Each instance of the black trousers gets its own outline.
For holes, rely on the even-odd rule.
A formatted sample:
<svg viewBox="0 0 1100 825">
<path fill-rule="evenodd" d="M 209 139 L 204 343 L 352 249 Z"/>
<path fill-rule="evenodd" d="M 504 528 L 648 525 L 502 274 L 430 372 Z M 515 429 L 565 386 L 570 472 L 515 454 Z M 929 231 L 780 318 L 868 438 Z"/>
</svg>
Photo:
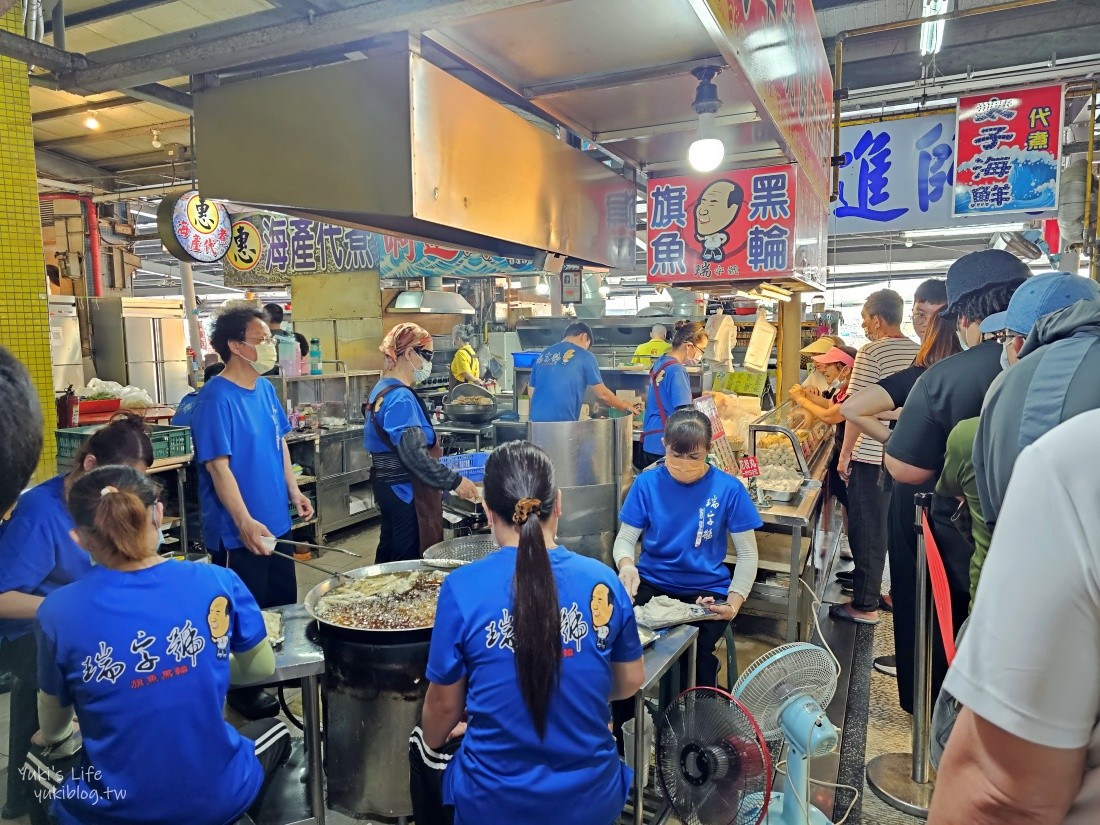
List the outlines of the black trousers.
<svg viewBox="0 0 1100 825">
<path fill-rule="evenodd" d="M 15 640 L 4 641 L 0 650 L 0 660 L 13 677 L 10 699 L 10 710 L 8 744 L 7 806 L 9 810 L 22 811 L 27 809 L 31 800 L 30 790 L 21 778 L 19 768 L 24 763 L 31 744 L 31 738 L 38 729 L 37 702 L 37 646 L 34 632 Z"/>
<path fill-rule="evenodd" d="M 293 551 L 292 545 L 279 543 L 271 556 L 259 556 L 244 548 L 235 548 L 228 551 L 223 547 L 211 554 L 213 563 L 231 569 L 237 573 L 262 609 L 297 603 L 298 599 L 295 564 L 288 557 Z M 291 540 L 293 535 L 289 532 L 279 537 L 280 540 Z"/>
<path fill-rule="evenodd" d="M 407 503 L 401 500 L 390 484 L 376 481 L 372 486 L 381 512 L 380 535 L 376 555 L 375 564 L 397 561 L 420 559 L 420 541 L 418 520 L 413 500 Z"/>
<path fill-rule="evenodd" d="M 916 586 L 917 533 L 914 526 L 915 520 L 914 494 L 921 492 L 931 492 L 932 485 L 917 486 L 893 483 L 888 516 L 890 544 L 891 594 L 894 608 L 893 622 L 899 704 L 908 713 L 913 713 L 915 661 L 917 647 L 916 614 Z M 933 630 L 933 639 L 931 665 L 932 675 L 932 698 L 937 697 L 947 672 L 947 659 L 937 625 Z M 951 584 L 951 597 L 953 623 L 956 634 L 969 612 L 969 592 Z M 953 537 L 946 535 L 946 529 L 934 522 L 933 532 L 942 551 L 950 554 L 949 543 Z M 947 529 L 955 529 L 951 524 Z"/>
<path fill-rule="evenodd" d="M 862 611 L 877 611 L 887 552 L 887 520 L 889 496 L 879 485 L 881 466 L 853 460 L 850 464 L 850 474 L 847 491 L 848 505 L 849 542 L 854 560 L 852 608 Z"/>
</svg>

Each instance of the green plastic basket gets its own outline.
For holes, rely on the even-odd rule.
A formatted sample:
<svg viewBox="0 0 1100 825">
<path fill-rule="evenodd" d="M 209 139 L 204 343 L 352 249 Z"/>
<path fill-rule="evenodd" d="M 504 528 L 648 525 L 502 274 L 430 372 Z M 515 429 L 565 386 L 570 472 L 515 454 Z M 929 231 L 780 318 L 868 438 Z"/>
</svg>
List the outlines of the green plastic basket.
<svg viewBox="0 0 1100 825">
<path fill-rule="evenodd" d="M 149 436 L 153 446 L 154 460 L 160 460 L 190 455 L 193 451 L 190 428 L 167 425 L 150 425 Z M 105 425 L 93 425 L 56 430 L 57 456 L 59 461 L 70 460 L 74 458 L 89 435 Z"/>
</svg>

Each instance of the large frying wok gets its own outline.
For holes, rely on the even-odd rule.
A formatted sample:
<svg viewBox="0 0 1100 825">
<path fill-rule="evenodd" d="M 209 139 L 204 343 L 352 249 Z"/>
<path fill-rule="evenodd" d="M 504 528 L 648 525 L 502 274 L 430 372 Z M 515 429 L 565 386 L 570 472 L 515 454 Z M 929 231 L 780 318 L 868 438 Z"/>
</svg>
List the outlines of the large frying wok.
<svg viewBox="0 0 1100 825">
<path fill-rule="evenodd" d="M 463 383 L 457 385 L 444 400 L 443 405 L 444 414 L 451 420 L 461 423 L 474 424 L 486 424 L 497 416 L 496 398 L 491 393 L 476 384 Z M 490 404 L 460 404 L 454 403 L 453 399 L 472 396 L 479 397 L 489 400 Z"/>
<path fill-rule="evenodd" d="M 353 628 L 332 623 L 320 617 L 317 611 L 317 604 L 320 598 L 336 587 L 350 580 L 410 571 L 437 571 L 439 568 L 418 560 L 410 560 L 372 565 L 345 572 L 341 577 L 332 577 L 318 584 L 307 593 L 303 603 L 307 612 L 318 624 L 321 635 L 374 644 L 404 644 L 431 640 L 432 625 L 417 628 L 394 630 Z"/>
</svg>

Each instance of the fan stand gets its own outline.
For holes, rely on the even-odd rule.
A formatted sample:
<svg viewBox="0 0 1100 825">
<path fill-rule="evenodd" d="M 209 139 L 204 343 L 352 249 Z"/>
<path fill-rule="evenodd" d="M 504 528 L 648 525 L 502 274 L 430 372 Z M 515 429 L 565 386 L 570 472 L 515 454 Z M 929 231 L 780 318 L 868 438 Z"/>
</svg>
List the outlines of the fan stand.
<svg viewBox="0 0 1100 825">
<path fill-rule="evenodd" d="M 788 743 L 787 777 L 783 792 L 772 794 L 765 820 L 765 825 L 831 825 L 831 821 L 824 813 L 809 802 L 808 757 L 794 747 L 793 743 Z M 806 810 L 800 804 L 800 800 L 805 800 Z"/>
</svg>

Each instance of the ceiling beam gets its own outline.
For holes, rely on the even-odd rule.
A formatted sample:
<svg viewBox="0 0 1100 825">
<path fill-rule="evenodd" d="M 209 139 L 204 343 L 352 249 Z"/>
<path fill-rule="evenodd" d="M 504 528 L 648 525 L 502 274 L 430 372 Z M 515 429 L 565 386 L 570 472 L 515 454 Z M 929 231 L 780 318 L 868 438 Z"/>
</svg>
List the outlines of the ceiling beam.
<svg viewBox="0 0 1100 825">
<path fill-rule="evenodd" d="M 74 146 L 80 146 L 96 142 L 111 140 L 117 140 L 148 135 L 151 139 L 151 131 L 155 129 L 163 133 L 173 130 L 189 129 L 190 122 L 188 118 L 177 121 L 154 123 L 148 125 L 109 131 L 93 131 L 73 137 L 43 141 L 36 144 L 40 148 L 50 150 Z"/>
<path fill-rule="evenodd" d="M 58 49 L 52 46 L 0 29 L 0 54 L 58 74 L 71 73 L 78 69 L 85 68 L 91 65 L 83 55 Z"/>
<path fill-rule="evenodd" d="M 193 99 L 189 93 L 158 83 L 151 83 L 121 89 L 141 101 L 151 103 L 189 115 L 193 113 Z"/>
<path fill-rule="evenodd" d="M 173 2 L 173 0 L 118 0 L 107 4 L 72 13 L 66 14 L 64 18 L 65 27 L 69 29 L 98 22 L 116 17 L 150 9 Z M 44 28 L 45 34 L 50 34 L 53 29 L 52 20 L 46 19 Z"/>
<path fill-rule="evenodd" d="M 63 180 L 73 180 L 83 182 L 98 182 L 103 189 L 109 189 L 114 176 L 111 172 L 85 162 L 43 149 L 35 148 L 35 155 L 36 166 L 39 174 Z"/>
<path fill-rule="evenodd" d="M 43 111 L 32 114 L 32 122 L 37 123 L 79 115 L 91 110 L 99 112 L 141 102 L 136 98 L 129 96 L 121 96 L 96 102 L 88 101 L 82 104 Z"/>
<path fill-rule="evenodd" d="M 579 91 L 590 91 L 619 88 L 640 84 L 648 81 L 680 75 L 689 74 L 696 68 L 704 66 L 714 66 L 725 67 L 725 60 L 719 55 L 709 58 L 682 62 L 628 71 L 576 77 L 562 81 L 527 87 L 524 91 L 525 97 L 530 100 Z"/>
<path fill-rule="evenodd" d="M 541 0 L 377 0 L 368 4 L 272 25 L 260 21 L 271 19 L 272 12 L 264 12 L 194 30 L 183 31 L 171 35 L 178 45 L 165 49 L 162 43 L 150 51 L 150 40 L 111 50 L 116 58 L 107 63 L 101 53 L 89 54 L 90 65 L 64 73 L 59 79 L 63 88 L 95 93 L 204 72 L 211 72 L 241 64 L 349 43 L 371 35 L 428 29 L 451 21 Z M 225 35 L 226 26 L 234 23 L 238 26 L 254 26 L 235 34 Z M 201 36 L 207 38 L 204 42 L 194 42 Z"/>
<path fill-rule="evenodd" d="M 611 143 L 662 134 L 694 131 L 700 127 L 698 117 L 686 120 L 624 129 L 596 132 L 593 136 L 596 141 L 603 144 Z M 715 116 L 715 126 L 727 126 L 758 122 L 760 118 L 755 109 L 743 112 Z"/>
</svg>

